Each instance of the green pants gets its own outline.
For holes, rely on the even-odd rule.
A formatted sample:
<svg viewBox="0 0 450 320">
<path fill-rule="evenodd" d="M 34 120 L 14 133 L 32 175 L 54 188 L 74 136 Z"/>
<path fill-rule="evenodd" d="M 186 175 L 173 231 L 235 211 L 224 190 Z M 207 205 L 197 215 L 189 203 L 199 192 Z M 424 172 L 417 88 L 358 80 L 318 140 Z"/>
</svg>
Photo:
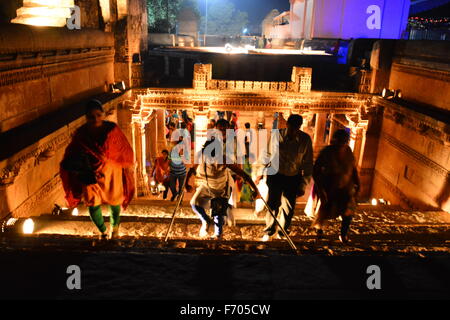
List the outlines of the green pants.
<svg viewBox="0 0 450 320">
<path fill-rule="evenodd" d="M 102 214 L 101 205 L 90 207 L 89 208 L 89 212 L 91 220 L 92 220 L 99 230 L 99 231 L 103 233 L 106 231 L 106 227 L 104 221 L 103 215 Z M 118 226 L 120 222 L 120 213 L 121 207 L 120 205 L 112 206 L 114 205 L 109 205 L 110 209 L 110 225 L 113 227 Z"/>
</svg>

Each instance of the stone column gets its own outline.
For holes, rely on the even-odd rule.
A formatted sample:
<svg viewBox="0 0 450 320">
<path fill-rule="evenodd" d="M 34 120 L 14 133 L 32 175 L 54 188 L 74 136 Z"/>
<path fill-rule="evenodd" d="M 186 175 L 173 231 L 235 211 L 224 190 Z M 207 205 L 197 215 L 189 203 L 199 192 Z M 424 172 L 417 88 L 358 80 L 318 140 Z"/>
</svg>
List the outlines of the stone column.
<svg viewBox="0 0 450 320">
<path fill-rule="evenodd" d="M 145 123 L 141 123 L 140 128 L 141 148 L 142 148 L 141 153 L 141 169 L 142 173 L 143 181 L 147 186 L 148 184 L 148 177 L 146 167 L 147 162 L 146 147 L 146 132 Z"/>
<path fill-rule="evenodd" d="M 353 139 L 354 140 L 353 145 L 353 151 L 355 158 L 355 163 L 359 166 L 361 158 L 361 154 L 364 146 L 365 140 L 365 131 L 363 127 L 357 126 L 353 128 L 352 127 L 351 135 L 351 139 Z"/>
<path fill-rule="evenodd" d="M 149 160 L 153 163 L 155 159 L 158 155 L 157 136 L 157 121 L 155 117 L 153 117 L 150 121 L 148 125 L 147 136 L 149 140 L 149 150 L 148 154 L 150 155 Z"/>
<path fill-rule="evenodd" d="M 136 189 L 138 189 L 138 157 L 139 159 L 138 147 L 136 139 L 136 123 L 132 122 L 131 125 L 131 131 L 132 145 L 134 157 L 134 164 L 135 162 L 134 171 L 134 184 L 136 187 Z M 138 195 L 139 191 L 138 191 L 134 193 L 134 197 L 135 199 Z"/>
<path fill-rule="evenodd" d="M 208 112 L 209 111 L 204 109 L 202 110 L 194 110 L 195 135 L 194 139 L 195 143 L 194 156 L 198 155 L 207 138 Z M 199 163 L 199 159 L 194 158 L 194 163 Z"/>
<path fill-rule="evenodd" d="M 330 121 L 329 133 L 327 141 L 328 146 L 330 144 L 331 144 L 332 137 L 335 131 L 338 130 L 338 127 L 336 123 L 335 122 L 334 118 L 334 114 L 331 114 Z"/>
<path fill-rule="evenodd" d="M 326 145 L 325 138 L 325 130 L 326 126 L 327 114 L 325 113 L 317 113 L 316 116 L 315 128 L 314 133 L 313 144 L 313 148 L 315 159 L 319 153 L 324 146 Z"/>
<path fill-rule="evenodd" d="M 135 122 L 132 128 L 133 134 L 133 146 L 136 160 L 137 164 L 136 176 L 137 196 L 144 196 L 149 194 L 148 181 L 146 166 L 146 154 L 145 147 L 146 143 L 145 136 L 145 123 L 137 121 L 139 122 Z"/>
<path fill-rule="evenodd" d="M 303 122 L 301 129 L 303 131 L 312 137 L 313 137 L 314 133 L 314 128 L 312 128 L 312 120 L 314 115 L 315 114 L 307 112 L 309 113 L 302 114 Z"/>
<path fill-rule="evenodd" d="M 359 174 L 361 184 L 361 188 L 359 198 L 362 201 L 367 200 L 371 197 L 372 186 L 374 175 L 374 171 L 376 164 L 378 150 L 379 138 L 382 125 L 383 111 L 380 109 L 373 108 L 367 115 L 367 120 L 361 120 L 360 125 L 362 138 L 360 147 L 359 156 L 356 162 Z M 355 149 L 359 145 L 355 142 Z"/>
<path fill-rule="evenodd" d="M 163 109 L 157 109 L 156 112 L 156 116 L 155 120 L 156 124 L 155 133 L 156 137 L 157 151 L 160 152 L 168 147 L 167 141 L 165 135 L 165 110 Z"/>
</svg>

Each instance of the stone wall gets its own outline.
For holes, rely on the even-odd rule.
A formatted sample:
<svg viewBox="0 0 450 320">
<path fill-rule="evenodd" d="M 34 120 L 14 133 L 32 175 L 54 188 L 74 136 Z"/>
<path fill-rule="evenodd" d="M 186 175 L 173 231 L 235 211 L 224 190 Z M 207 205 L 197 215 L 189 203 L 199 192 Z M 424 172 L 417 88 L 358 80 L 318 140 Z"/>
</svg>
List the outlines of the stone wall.
<svg viewBox="0 0 450 320">
<path fill-rule="evenodd" d="M 38 118 L 49 112 L 56 110 L 65 104 L 74 102 L 88 96 L 106 91 L 109 84 L 114 81 L 113 66 L 113 35 L 96 30 L 85 29 L 73 31 L 63 28 L 42 27 L 38 28 L 32 26 L 11 24 L 0 28 L 0 106 L 0 133 L 4 132 Z"/>
<path fill-rule="evenodd" d="M 131 76 L 133 54 L 141 54 L 146 48 L 146 9 L 144 0 L 74 0 L 81 10 L 81 30 L 69 30 L 65 28 L 39 27 L 7 23 L 14 12 L 23 3 L 8 6 L 0 5 L 0 23 L 5 22 L 0 29 L 0 146 L 0 219 L 7 216 L 24 217 L 50 212 L 55 203 L 65 205 L 59 173 L 59 164 L 73 132 L 85 121 L 83 117 L 85 102 L 93 97 L 101 99 L 105 102 L 109 120 L 117 121 L 117 105 L 130 98 L 128 93 L 121 95 L 107 93 L 110 84 L 121 78 L 120 74 L 115 74 L 115 63 L 122 61 L 115 58 L 115 49 L 119 49 L 119 54 L 126 65 L 128 80 Z M 135 73 L 138 77 L 140 72 L 134 68 Z M 110 14 L 104 10 L 109 7 Z M 103 5 L 103 13 L 99 4 Z"/>
<path fill-rule="evenodd" d="M 142 85 L 142 79 L 139 79 L 137 75 L 144 73 L 136 69 L 144 69 L 141 65 L 142 55 L 144 55 L 148 47 L 147 9 L 145 0 L 129 0 L 128 5 L 128 15 L 117 21 L 114 26 L 115 40 L 115 81 L 124 81 L 128 87 L 138 87 Z M 133 66 L 133 63 L 138 65 Z"/>
<path fill-rule="evenodd" d="M 386 199 L 395 204 L 399 204 L 406 208 L 415 208 L 422 209 L 439 208 L 450 212 L 450 202 L 448 198 L 450 158 L 450 125 L 445 123 L 395 104 L 391 102 L 380 100 L 380 104 L 385 107 L 382 128 L 380 136 L 372 193 L 374 197 Z"/>
<path fill-rule="evenodd" d="M 46 213 L 50 213 L 55 203 L 61 206 L 66 206 L 63 189 L 59 175 L 59 166 L 67 146 L 73 134 L 78 127 L 85 123 L 85 117 L 78 117 L 68 123 L 8 158 L 0 161 L 0 219 L 10 215 L 14 217 L 26 217 Z M 103 98 L 105 111 L 107 112 L 107 120 L 117 122 L 117 105 L 129 97 L 125 94 L 107 101 Z M 83 107 L 83 103 L 79 103 L 78 107 Z"/>
<path fill-rule="evenodd" d="M 81 27 L 82 29 L 86 28 L 101 29 L 103 25 L 103 21 L 99 4 L 99 1 L 85 0 L 74 0 L 74 4 L 80 7 L 81 17 Z"/>
<path fill-rule="evenodd" d="M 394 89 L 400 89 L 402 92 L 403 99 L 414 102 L 424 104 L 443 109 L 450 110 L 450 43 L 447 41 L 398 41 L 396 45 L 389 84 L 389 88 Z"/>
<path fill-rule="evenodd" d="M 374 43 L 370 64 L 372 69 L 371 93 L 379 94 L 385 88 L 389 88 L 395 90 L 401 90 L 402 94 L 402 99 L 415 103 L 431 106 L 432 107 L 450 110 L 450 60 L 449 56 L 450 48 L 450 44 L 446 41 L 415 41 L 393 40 L 381 40 Z M 430 88 L 433 88 L 433 92 L 430 92 Z"/>
<path fill-rule="evenodd" d="M 382 40 L 375 43 L 371 59 L 372 74 L 371 93 L 379 94 L 384 87 L 401 91 L 401 99 L 387 100 L 377 96 L 374 101 L 376 105 L 384 110 L 379 138 L 372 192 L 373 197 L 383 198 L 407 208 L 417 208 L 421 209 L 438 208 L 450 211 L 449 195 L 450 185 L 449 179 L 450 159 L 450 123 L 450 59 L 448 55 L 450 44 L 444 41 L 404 41 Z"/>
</svg>

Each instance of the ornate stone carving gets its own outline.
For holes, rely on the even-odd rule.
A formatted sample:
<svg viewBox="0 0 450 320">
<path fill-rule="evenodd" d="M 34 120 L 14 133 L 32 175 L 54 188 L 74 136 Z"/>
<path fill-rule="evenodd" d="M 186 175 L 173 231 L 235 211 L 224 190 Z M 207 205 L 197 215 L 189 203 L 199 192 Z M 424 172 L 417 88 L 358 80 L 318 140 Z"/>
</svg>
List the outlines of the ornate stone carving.
<svg viewBox="0 0 450 320">
<path fill-rule="evenodd" d="M 428 138 L 436 140 L 445 145 L 449 143 L 450 139 L 450 126 L 442 122 L 436 120 L 423 114 L 418 113 L 395 104 L 384 99 L 377 98 L 376 103 L 381 106 L 385 107 L 384 113 L 384 117 L 395 122 L 395 123 L 418 133 Z"/>
<path fill-rule="evenodd" d="M 448 173 L 448 170 L 437 163 L 433 161 L 427 157 L 416 151 L 410 147 L 396 139 L 396 138 L 385 132 L 381 133 L 381 138 L 385 140 L 390 144 L 400 151 L 422 164 L 429 168 L 430 168 L 440 175 L 446 177 Z"/>
<path fill-rule="evenodd" d="M 26 217 L 30 216 L 30 212 L 32 212 L 34 208 L 38 207 L 40 203 L 48 201 L 49 195 L 58 189 L 62 189 L 61 180 L 58 175 L 56 175 L 42 187 L 34 194 L 26 200 L 18 207 L 10 213 L 14 217 Z"/>
<path fill-rule="evenodd" d="M 92 66 L 103 64 L 112 63 L 113 59 L 112 51 L 108 50 L 106 52 L 102 52 L 99 56 L 87 56 L 84 54 L 73 55 L 72 59 L 76 59 L 76 63 L 66 58 L 67 61 L 63 61 L 56 63 L 50 63 L 42 65 L 37 65 L 25 67 L 18 69 L 0 71 L 0 86 L 5 86 L 20 82 L 34 80 L 53 76 L 59 74 L 78 70 L 88 68 Z"/>
<path fill-rule="evenodd" d="M 13 183 L 15 178 L 19 173 L 22 169 L 29 169 L 25 167 L 33 167 L 39 164 L 39 161 L 42 161 L 42 155 L 56 152 L 58 150 L 65 147 L 69 142 L 71 138 L 71 133 L 67 131 L 58 135 L 58 136 L 46 143 L 37 147 L 28 152 L 22 155 L 10 164 L 0 170 L 0 186 L 5 186 L 9 185 Z"/>
</svg>

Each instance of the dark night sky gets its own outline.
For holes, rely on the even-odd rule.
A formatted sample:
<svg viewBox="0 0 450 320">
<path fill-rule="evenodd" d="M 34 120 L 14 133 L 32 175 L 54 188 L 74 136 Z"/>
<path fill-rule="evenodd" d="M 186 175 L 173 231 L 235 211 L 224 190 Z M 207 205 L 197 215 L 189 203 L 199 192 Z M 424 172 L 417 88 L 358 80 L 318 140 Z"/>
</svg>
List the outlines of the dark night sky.
<svg viewBox="0 0 450 320">
<path fill-rule="evenodd" d="M 290 7 L 289 0 L 227 0 L 233 3 L 238 10 L 244 11 L 248 13 L 249 17 L 249 25 L 259 25 L 267 14 L 273 9 L 277 9 L 281 12 L 289 10 Z M 201 11 L 204 12 L 205 0 L 199 0 L 200 8 Z M 209 5 L 210 4 L 215 1 L 222 1 L 220 0 L 208 0 Z"/>
</svg>

